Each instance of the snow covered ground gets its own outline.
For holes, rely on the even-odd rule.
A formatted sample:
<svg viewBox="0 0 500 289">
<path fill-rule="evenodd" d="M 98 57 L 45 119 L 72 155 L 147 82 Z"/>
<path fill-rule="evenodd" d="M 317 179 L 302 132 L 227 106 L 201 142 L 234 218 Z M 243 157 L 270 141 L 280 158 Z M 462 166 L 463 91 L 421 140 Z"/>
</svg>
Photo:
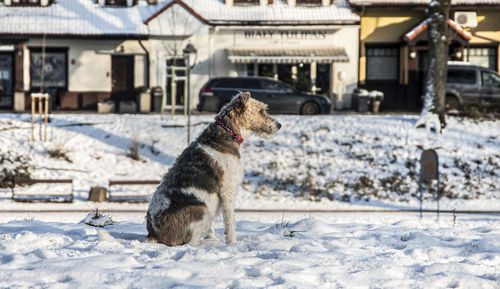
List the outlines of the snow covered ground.
<svg viewBox="0 0 500 289">
<path fill-rule="evenodd" d="M 417 116 L 332 115 L 311 117 L 289 116 L 275 116 L 284 125 L 276 136 L 268 141 L 253 136 L 244 142 L 243 149 L 245 180 L 237 199 L 237 209 L 363 209 L 415 209 L 419 207 L 418 198 L 419 159 L 423 149 L 433 148 L 437 150 L 440 160 L 441 186 L 441 208 L 447 210 L 500 210 L 500 122 L 495 120 L 479 122 L 457 118 L 449 118 L 449 126 L 442 135 L 414 129 Z M 107 186 L 109 180 L 135 179 L 140 180 L 160 179 L 186 145 L 186 137 L 185 118 L 177 115 L 173 121 L 170 116 L 138 115 L 54 114 L 48 130 L 48 142 L 31 142 L 30 116 L 23 114 L 0 114 L 0 154 L 8 153 L 30 157 L 31 176 L 42 178 L 70 178 L 74 180 L 75 202 L 59 207 L 87 210 L 98 208 L 102 211 L 120 208 L 143 210 L 147 204 L 126 204 L 90 203 L 86 201 L 91 186 Z M 0 189 L 0 209 L 35 209 L 54 208 L 53 204 L 23 204 L 10 202 L 10 189 Z M 17 192 L 68 192 L 69 187 L 62 185 L 37 185 Z M 208 122 L 214 121 L 212 115 L 193 116 L 193 136 L 199 134 Z M 436 207 L 432 194 L 426 189 L 425 208 L 432 209 Z M 134 142 L 138 147 L 140 161 L 127 157 Z M 142 193 L 151 194 L 155 186 L 139 188 Z M 64 152 L 60 158 L 50 157 L 49 152 Z M 13 165 L 3 161 L 2 166 Z"/>
<path fill-rule="evenodd" d="M 143 242 L 146 234 L 144 215 L 147 204 L 95 203 L 86 201 L 91 186 L 107 186 L 110 179 L 160 179 L 187 143 L 183 116 L 172 119 L 155 115 L 108 115 L 56 114 L 52 116 L 47 143 L 31 142 L 30 120 L 28 115 L 0 114 L 0 154 L 16 162 L 2 161 L 0 170 L 19 168 L 19 156 L 29 157 L 26 163 L 33 178 L 70 178 L 74 179 L 75 201 L 69 204 L 29 204 L 12 202 L 9 188 L 0 190 L 0 239 L 0 288 L 343 288 L 500 288 L 500 215 L 442 214 L 438 222 L 433 214 L 427 213 L 421 221 L 416 213 L 339 213 L 331 214 L 309 213 L 238 213 L 236 217 L 238 242 L 230 246 L 211 240 L 199 247 L 181 246 L 172 248 Z M 439 152 L 443 196 L 440 207 L 449 210 L 500 210 L 499 180 L 500 176 L 500 121 L 475 122 L 456 118 L 449 118 L 449 127 L 442 136 L 413 128 L 417 116 L 336 115 L 311 117 L 277 116 L 284 128 L 271 140 L 251 138 L 244 142 L 245 180 L 237 198 L 237 209 L 345 209 L 418 209 L 418 161 L 422 149 L 433 148 Z M 139 213 L 111 213 L 111 219 L 118 223 L 100 228 L 81 223 L 89 212 L 98 208 L 100 212 L 134 209 Z M 38 186 L 15 189 L 19 192 L 67 192 L 69 187 L 62 185 Z M 212 115 L 193 116 L 193 135 L 199 134 L 206 123 L 214 120 Z M 126 156 L 135 142 L 139 150 L 139 161 Z M 436 206 L 431 194 L 427 193 L 424 207 L 431 210 Z M 216 224 L 216 237 L 223 241 L 223 224 L 219 219 Z M 35 213 L 36 210 L 78 210 L 86 212 Z M 152 193 L 154 186 L 140 188 L 141 193 Z"/>
<path fill-rule="evenodd" d="M 385 288 L 500 288 L 500 216 L 458 215 L 455 220 L 451 214 L 443 215 L 438 223 L 433 215 L 427 215 L 421 222 L 416 214 L 313 214 L 310 218 L 302 215 L 260 214 L 236 214 L 238 242 L 230 246 L 213 241 L 197 247 L 184 246 L 172 247 L 142 242 L 146 233 L 142 215 L 137 215 L 135 220 L 122 222 L 102 228 L 92 227 L 75 220 L 86 215 L 75 215 L 63 222 L 56 222 L 22 219 L 0 224 L 0 288 Z M 216 224 L 216 236 L 223 240 L 223 224 L 219 220 Z M 114 221 L 120 221 L 120 216 L 113 216 Z"/>
</svg>

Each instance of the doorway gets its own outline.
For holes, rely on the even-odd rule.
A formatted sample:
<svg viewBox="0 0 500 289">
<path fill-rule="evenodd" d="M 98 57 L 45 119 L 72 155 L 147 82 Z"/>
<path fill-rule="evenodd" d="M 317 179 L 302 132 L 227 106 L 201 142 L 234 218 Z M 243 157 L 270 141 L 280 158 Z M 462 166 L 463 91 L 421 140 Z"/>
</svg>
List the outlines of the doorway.
<svg viewBox="0 0 500 289">
<path fill-rule="evenodd" d="M 13 103 L 13 87 L 14 83 L 13 78 L 13 55 L 9 53 L 0 53 L 0 107 L 5 108 L 11 108 Z"/>
<path fill-rule="evenodd" d="M 113 55 L 112 60 L 111 79 L 112 93 L 111 98 L 116 101 L 135 101 L 134 88 L 134 55 Z"/>
</svg>

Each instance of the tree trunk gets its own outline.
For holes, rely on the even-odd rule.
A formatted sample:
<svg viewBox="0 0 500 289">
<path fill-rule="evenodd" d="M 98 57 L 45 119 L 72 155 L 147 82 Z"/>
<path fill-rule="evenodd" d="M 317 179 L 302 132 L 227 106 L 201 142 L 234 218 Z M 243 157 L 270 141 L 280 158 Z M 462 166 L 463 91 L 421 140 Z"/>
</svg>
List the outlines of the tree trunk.
<svg viewBox="0 0 500 289">
<path fill-rule="evenodd" d="M 433 125 L 436 131 L 440 131 L 446 126 L 445 109 L 446 82 L 447 76 L 448 46 L 449 41 L 447 35 L 448 24 L 447 23 L 450 11 L 450 4 L 451 0 L 431 0 L 427 12 L 428 16 L 427 20 L 428 40 L 428 68 L 424 91 L 424 105 L 420 117 L 416 125 L 418 127 L 426 127 L 431 130 Z"/>
</svg>

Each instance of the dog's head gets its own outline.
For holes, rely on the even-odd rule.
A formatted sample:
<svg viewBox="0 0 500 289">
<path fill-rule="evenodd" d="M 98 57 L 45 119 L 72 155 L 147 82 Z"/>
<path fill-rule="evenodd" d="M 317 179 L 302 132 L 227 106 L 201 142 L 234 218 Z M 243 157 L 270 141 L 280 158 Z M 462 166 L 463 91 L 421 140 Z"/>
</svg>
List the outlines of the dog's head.
<svg viewBox="0 0 500 289">
<path fill-rule="evenodd" d="M 269 137 L 275 134 L 281 127 L 280 123 L 268 115 L 266 111 L 267 105 L 252 98 L 250 92 L 241 92 L 234 96 L 230 103 L 223 107 L 218 116 L 228 115 L 231 123 L 239 128 L 243 134 L 248 135 L 253 133 L 265 137 Z"/>
</svg>

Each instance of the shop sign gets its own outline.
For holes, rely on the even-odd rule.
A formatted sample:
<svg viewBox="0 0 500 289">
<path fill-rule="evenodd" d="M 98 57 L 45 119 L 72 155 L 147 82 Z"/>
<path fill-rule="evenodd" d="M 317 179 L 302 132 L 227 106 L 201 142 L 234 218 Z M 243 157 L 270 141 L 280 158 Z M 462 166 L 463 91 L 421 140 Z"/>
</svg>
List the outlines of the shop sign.
<svg viewBox="0 0 500 289">
<path fill-rule="evenodd" d="M 305 40 L 319 40 L 319 41 L 327 39 L 327 37 L 335 31 L 333 30 L 271 30 L 253 29 L 243 30 L 243 38 L 248 41 L 263 40 L 268 42 L 277 44 L 282 43 L 286 44 L 295 43 L 299 43 Z"/>
</svg>

